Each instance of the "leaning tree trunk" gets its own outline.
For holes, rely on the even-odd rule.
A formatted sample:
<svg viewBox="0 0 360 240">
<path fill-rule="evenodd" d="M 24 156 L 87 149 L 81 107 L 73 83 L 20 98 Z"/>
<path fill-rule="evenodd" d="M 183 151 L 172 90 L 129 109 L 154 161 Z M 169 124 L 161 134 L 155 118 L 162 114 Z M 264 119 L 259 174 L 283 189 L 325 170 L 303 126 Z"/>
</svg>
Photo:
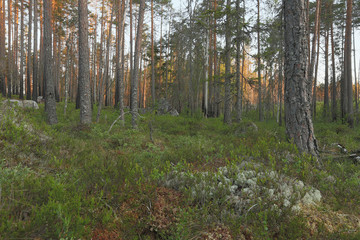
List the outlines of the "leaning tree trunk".
<svg viewBox="0 0 360 240">
<path fill-rule="evenodd" d="M 309 153 L 316 156 L 318 152 L 317 142 L 315 138 L 310 107 L 311 99 L 308 86 L 310 79 L 307 79 L 308 69 L 308 49 L 307 28 L 306 5 L 306 0 L 284 0 L 285 18 L 285 106 L 286 133 L 289 139 L 294 142 L 300 151 Z"/>
<path fill-rule="evenodd" d="M 58 123 L 56 112 L 56 108 L 55 93 L 52 71 L 52 28 L 51 23 L 52 19 L 51 6 L 51 1 L 44 1 L 44 59 L 44 81 L 46 81 L 45 106 L 46 111 L 47 115 L 47 120 L 50 125 Z"/>
<path fill-rule="evenodd" d="M 90 82 L 90 76 L 89 55 L 88 32 L 88 12 L 87 0 L 78 0 L 79 22 L 79 73 L 78 73 L 80 97 L 80 124 L 90 124 L 92 119 L 91 99 Z"/>
<path fill-rule="evenodd" d="M 139 62 L 141 50 L 142 37 L 143 26 L 144 16 L 145 4 L 145 0 L 141 0 L 140 2 L 139 11 L 139 15 L 137 32 L 135 45 L 134 66 L 133 73 L 131 77 L 131 106 L 132 122 L 132 126 L 133 128 L 137 128 L 137 124 L 138 106 L 137 102 L 138 100 L 138 78 Z"/>
</svg>

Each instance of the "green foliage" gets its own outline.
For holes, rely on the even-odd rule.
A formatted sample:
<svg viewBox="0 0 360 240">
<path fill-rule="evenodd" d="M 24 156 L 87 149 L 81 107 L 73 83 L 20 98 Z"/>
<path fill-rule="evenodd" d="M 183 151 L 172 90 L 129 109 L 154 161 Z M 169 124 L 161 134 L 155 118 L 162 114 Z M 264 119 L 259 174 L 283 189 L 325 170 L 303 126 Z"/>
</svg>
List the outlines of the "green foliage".
<svg viewBox="0 0 360 240">
<path fill-rule="evenodd" d="M 98 229 L 107 229 L 126 239 L 150 238 L 154 236 L 166 239 L 187 239 L 199 237 L 219 224 L 227 227 L 235 238 L 245 234 L 257 239 L 307 239 L 315 236 L 355 239 L 356 234 L 338 235 L 327 232 L 325 227 L 318 235 L 310 235 L 306 218 L 295 214 L 288 208 L 282 209 L 282 213 L 269 207 L 272 202 L 259 191 L 260 200 L 252 202 L 243 215 L 235 214 L 234 204 L 226 198 L 228 189 L 217 187 L 220 181 L 224 187 L 227 180 L 217 171 L 225 165 L 229 170 L 241 165 L 256 172 L 265 169 L 299 180 L 320 190 L 324 203 L 333 210 L 359 215 L 357 204 L 360 200 L 358 192 L 360 167 L 340 154 L 324 154 L 318 159 L 299 153 L 294 145 L 285 139 L 285 130 L 274 121 L 256 122 L 257 115 L 250 111 L 241 122 L 228 126 L 223 124 L 221 119 L 207 119 L 185 116 L 176 117 L 147 114 L 140 118 L 138 130 L 131 130 L 130 115 L 126 115 L 125 125 L 118 123 L 108 132 L 111 125 L 119 113 L 110 108 L 105 108 L 99 123 L 93 123 L 89 128 L 78 125 L 79 113 L 70 102 L 65 117 L 63 113 L 63 102 L 56 106 L 60 123 L 53 127 L 46 124 L 42 104 L 39 111 L 25 110 L 9 111 L 2 115 L 0 126 L 0 227 L 1 237 L 10 238 L 80 239 L 90 239 Z M 155 205 L 167 209 L 166 203 L 160 201 L 156 193 L 158 188 L 163 187 L 167 177 L 174 171 L 189 176 L 182 188 L 170 188 L 180 194 L 182 199 L 171 212 L 175 215 L 169 229 L 150 230 L 150 223 L 156 215 Z M 350 151 L 358 150 L 358 129 L 352 130 L 339 123 L 330 123 L 320 120 L 315 125 L 316 135 L 321 149 L 332 149 L 334 143 L 340 143 Z M 267 176 L 257 179 L 257 184 L 269 187 L 273 182 Z M 211 197 L 191 187 L 204 182 L 203 192 L 214 191 Z"/>
</svg>

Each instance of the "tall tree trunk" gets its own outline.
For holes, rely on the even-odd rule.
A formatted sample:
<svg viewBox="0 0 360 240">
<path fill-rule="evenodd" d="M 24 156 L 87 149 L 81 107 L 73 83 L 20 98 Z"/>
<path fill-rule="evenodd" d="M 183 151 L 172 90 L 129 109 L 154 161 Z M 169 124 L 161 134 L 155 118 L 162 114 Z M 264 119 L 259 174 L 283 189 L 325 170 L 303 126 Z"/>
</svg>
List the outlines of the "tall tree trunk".
<svg viewBox="0 0 360 240">
<path fill-rule="evenodd" d="M 80 89 L 80 124 L 90 124 L 92 117 L 91 101 L 90 80 L 89 52 L 88 35 L 88 11 L 87 0 L 78 0 L 79 22 L 79 71 L 78 76 Z"/>
<path fill-rule="evenodd" d="M 37 53 L 38 49 L 37 44 L 38 46 L 38 32 L 37 34 L 38 28 L 38 12 L 37 1 L 39 0 L 34 0 L 34 49 L 33 68 L 33 86 L 32 99 L 37 102 L 37 98 L 38 94 L 37 95 L 38 87 L 38 55 Z"/>
<path fill-rule="evenodd" d="M 313 91 L 312 102 L 312 113 L 314 120 L 316 117 L 316 112 L 317 94 L 317 84 L 318 70 L 320 49 L 320 36 L 319 31 L 317 35 L 318 38 L 316 56 L 315 70 L 314 83 Z"/>
<path fill-rule="evenodd" d="M 137 32 L 135 46 L 134 66 L 133 73 L 131 77 L 131 106 L 132 122 L 132 126 L 133 128 L 137 128 L 137 124 L 138 106 L 137 102 L 138 94 L 138 78 L 139 62 L 141 50 L 142 38 L 143 24 L 144 18 L 145 4 L 145 0 L 140 0 L 139 13 Z"/>
<path fill-rule="evenodd" d="M 24 57 L 25 56 L 24 49 L 24 0 L 21 0 L 21 7 L 20 5 L 21 10 L 20 31 L 20 89 L 19 98 L 22 99 L 24 98 Z"/>
<path fill-rule="evenodd" d="M 14 35 L 13 54 L 14 59 L 13 64 L 13 93 L 17 95 L 19 94 L 19 71 L 18 58 L 19 58 L 18 54 L 19 50 L 18 43 L 19 33 L 18 35 L 19 19 L 19 13 L 18 9 L 19 7 L 18 0 L 15 0 L 14 11 L 15 20 L 14 21 Z"/>
<path fill-rule="evenodd" d="M 357 79 L 356 62 L 356 53 L 355 36 L 355 26 L 353 26 L 353 49 L 354 69 L 354 73 L 355 89 L 355 109 L 356 117 L 358 114 L 359 107 L 358 102 L 358 84 Z M 360 119 L 357 119 L 357 123 L 358 121 Z"/>
<path fill-rule="evenodd" d="M 0 1 L 0 90 L 4 98 L 6 95 L 6 82 L 5 78 L 6 72 L 6 61 L 5 36 L 6 31 L 5 26 L 5 6 L 3 1 L 1 0 Z"/>
<path fill-rule="evenodd" d="M 227 7 L 226 5 L 227 11 L 226 16 L 225 37 L 226 44 L 225 49 L 225 90 L 224 109 L 225 107 L 224 114 L 224 123 L 227 124 L 231 124 L 231 101 L 231 75 L 230 71 L 231 57 L 230 58 L 231 50 L 231 39 L 230 18 L 230 13 L 229 13 L 231 6 L 231 0 L 227 0 Z"/>
<path fill-rule="evenodd" d="M 44 72 L 43 68 L 44 64 L 44 48 L 43 39 L 44 41 L 43 34 L 44 34 L 43 27 L 43 17 L 40 17 L 40 47 L 39 72 L 39 94 L 40 96 L 44 96 L 45 94 L 45 89 Z M 43 16 L 43 6 L 42 8 L 40 4 L 40 16 Z"/>
<path fill-rule="evenodd" d="M 306 152 L 314 155 L 318 155 L 318 151 L 317 142 L 315 138 L 310 107 L 311 101 L 307 79 L 308 61 L 307 63 L 308 53 L 307 28 L 306 4 L 306 0 L 284 0 L 285 20 L 285 102 L 286 108 L 285 106 L 286 131 L 288 138 L 294 142 L 298 148 L 300 152 Z"/>
<path fill-rule="evenodd" d="M 114 8 L 113 9 L 111 12 L 111 15 L 109 24 L 108 33 L 108 38 L 106 44 L 106 52 L 105 67 L 105 71 L 103 74 L 100 89 L 100 94 L 99 98 L 98 107 L 97 117 L 96 121 L 99 122 L 101 112 L 104 99 L 104 92 L 105 84 L 108 80 L 109 64 L 110 44 L 111 35 L 112 23 Z M 106 87 L 108 87 L 107 84 Z M 107 88 L 106 91 L 108 91 Z"/>
<path fill-rule="evenodd" d="M 263 115 L 262 102 L 262 86 L 261 81 L 262 83 L 261 74 L 261 63 L 260 50 L 261 52 L 260 45 L 260 0 L 258 0 L 257 3 L 258 12 L 257 15 L 257 42 L 258 54 L 257 58 L 258 76 L 258 105 L 259 117 L 259 121 L 263 121 L 264 119 Z"/>
<path fill-rule="evenodd" d="M 307 82 L 308 88 L 309 99 L 310 97 L 311 99 L 311 93 L 312 93 L 311 89 L 312 89 L 313 76 L 315 65 L 316 49 L 316 44 L 318 37 L 320 21 L 320 16 L 321 0 L 316 0 L 316 6 L 315 21 L 314 32 L 312 41 L 311 56 L 309 60 L 310 60 L 309 71 L 308 69 L 308 74 L 307 79 L 308 77 L 308 84 Z"/>
<path fill-rule="evenodd" d="M 242 32 L 240 29 L 240 15 L 239 16 L 238 14 L 236 21 L 236 35 L 237 33 L 236 42 L 236 85 L 237 91 L 236 100 L 236 122 L 240 122 L 242 117 L 241 94 L 241 87 L 240 80 L 241 76 L 240 71 L 240 59 L 241 55 L 240 51 L 241 45 L 241 40 Z M 240 0 L 236 0 L 236 13 L 240 14 Z"/>
<path fill-rule="evenodd" d="M 124 119 L 125 121 L 124 112 L 124 87 L 125 67 L 125 10 L 127 7 L 124 8 L 124 5 L 123 7 L 123 17 L 122 22 L 123 20 L 122 27 L 122 33 L 121 52 L 121 60 L 120 79 L 120 84 L 119 89 L 120 87 L 119 98 L 119 108 L 121 116 L 120 121 L 121 119 L 123 126 L 124 124 Z"/>
<path fill-rule="evenodd" d="M 332 121 L 336 121 L 337 119 L 337 95 L 336 76 L 336 71 L 335 52 L 334 32 L 333 30 L 334 20 L 334 13 L 332 12 L 332 8 L 334 3 L 333 1 L 331 4 L 331 23 L 330 27 L 331 35 L 331 47 L 332 55 L 331 53 L 332 63 L 332 79 L 331 102 L 332 117 Z"/>
<path fill-rule="evenodd" d="M 105 8 L 104 3 L 105 5 L 105 0 L 103 0 L 102 3 L 101 23 L 101 27 L 100 32 L 101 30 L 101 35 L 99 51 L 99 55 L 98 74 L 97 72 L 98 80 L 98 104 L 99 104 L 101 97 L 101 87 L 103 79 L 103 48 L 105 36 L 105 32 L 104 30 L 105 26 L 104 19 L 104 12 Z M 97 123 L 99 119 L 98 118 L 100 115 L 99 111 L 98 110 L 97 120 L 96 119 Z"/>
<path fill-rule="evenodd" d="M 71 71 L 70 66 L 70 61 L 71 41 L 72 41 L 71 37 L 71 33 L 70 32 L 67 40 L 66 43 L 66 51 L 65 76 L 65 95 L 64 112 L 64 116 L 66 115 L 68 100 L 69 92 L 69 88 L 70 76 L 69 72 Z"/>
<path fill-rule="evenodd" d="M 129 56 L 130 68 L 130 82 L 131 82 L 133 71 L 133 38 L 133 12 L 132 10 L 133 0 L 130 0 L 130 7 L 129 11 L 130 23 L 129 28 L 130 26 L 130 52 Z M 130 100 L 131 102 L 131 99 Z"/>
<path fill-rule="evenodd" d="M 217 66 L 218 62 L 217 55 L 217 23 L 216 14 L 214 14 L 214 28 L 213 35 L 214 33 L 213 40 L 213 57 L 214 55 L 213 62 L 214 66 L 213 70 L 214 74 L 213 88 L 214 100 L 214 115 L 215 117 L 219 117 L 219 113 L 220 111 L 219 106 L 219 102 L 218 81 L 217 77 L 218 71 Z M 214 0 L 214 12 L 218 11 L 217 10 L 217 0 Z"/>
<path fill-rule="evenodd" d="M 12 1 L 10 0 L 8 2 L 8 44 L 8 53 L 7 58 L 8 56 L 7 69 L 7 82 L 8 92 L 7 94 L 8 98 L 11 98 L 12 94 L 12 74 L 13 70 L 11 44 L 11 33 L 12 25 L 11 27 L 12 19 Z M 30 25 L 29 28 L 31 29 Z"/>
<path fill-rule="evenodd" d="M 344 82 L 346 82 L 346 101 L 345 99 L 347 106 L 347 120 L 350 127 L 354 127 L 353 98 L 353 89 L 352 78 L 351 49 L 352 45 L 351 41 L 352 27 L 352 0 L 347 0 L 346 26 L 345 33 L 345 39 L 344 60 Z"/>
<path fill-rule="evenodd" d="M 96 72 L 97 50 L 97 24 L 98 18 L 96 14 L 95 16 L 95 25 L 94 29 L 93 48 L 93 54 L 92 58 L 93 63 L 92 72 L 92 85 L 93 83 L 92 91 L 93 89 L 92 96 L 92 101 L 93 105 L 97 100 L 96 96 L 97 90 L 97 76 Z"/>
<path fill-rule="evenodd" d="M 111 93 L 110 84 L 110 76 L 109 72 L 110 68 L 110 53 L 112 33 L 113 16 L 115 11 L 115 8 L 113 7 L 111 12 L 110 23 L 109 21 L 108 37 L 106 45 L 106 51 L 105 68 L 104 79 L 106 84 L 105 95 L 105 106 L 109 106 L 110 104 L 110 91 Z"/>
<path fill-rule="evenodd" d="M 31 63 L 31 58 L 32 34 L 32 1 L 34 0 L 29 0 L 29 4 L 28 8 L 29 8 L 28 14 L 29 14 L 28 33 L 28 49 L 27 60 L 27 84 L 26 95 L 26 99 L 29 100 L 32 98 L 31 91 L 31 72 L 32 68 Z"/>
<path fill-rule="evenodd" d="M 329 66 L 329 30 L 327 27 L 326 31 L 325 40 L 325 77 L 324 96 L 324 109 L 323 116 L 326 120 L 327 119 L 329 111 L 329 93 L 328 95 L 329 89 L 328 91 L 329 85 L 329 70 L 328 72 Z"/>
<path fill-rule="evenodd" d="M 155 82 L 155 69 L 154 44 L 154 11 L 153 7 L 154 3 L 152 2 L 155 0 L 151 0 L 151 91 L 153 103 L 154 105 L 156 101 Z"/>
<path fill-rule="evenodd" d="M 56 124 L 58 122 L 56 112 L 56 105 L 54 87 L 52 72 L 52 29 L 51 24 L 52 20 L 52 16 L 51 1 L 44 1 L 43 5 L 44 7 L 44 65 L 44 79 L 46 82 L 45 105 L 47 116 L 47 120 L 50 125 Z"/>
</svg>

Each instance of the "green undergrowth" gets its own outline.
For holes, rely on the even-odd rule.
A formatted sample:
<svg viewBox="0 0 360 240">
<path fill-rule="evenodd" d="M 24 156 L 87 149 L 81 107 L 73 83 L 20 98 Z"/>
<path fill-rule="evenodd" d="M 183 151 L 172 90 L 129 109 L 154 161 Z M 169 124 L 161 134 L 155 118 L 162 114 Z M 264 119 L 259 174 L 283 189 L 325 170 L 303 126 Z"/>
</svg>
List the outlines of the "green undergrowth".
<svg viewBox="0 0 360 240">
<path fill-rule="evenodd" d="M 240 165 L 247 162 L 252 170 L 267 169 L 301 181 L 320 190 L 323 196 L 323 207 L 330 211 L 337 211 L 360 217 L 359 201 L 360 167 L 340 153 L 334 144 L 339 143 L 351 151 L 359 150 L 359 128 L 351 129 L 339 123 L 315 122 L 315 131 L 322 155 L 318 159 L 299 153 L 294 145 L 285 139 L 285 129 L 272 120 L 261 122 L 253 121 L 251 112 L 241 122 L 227 126 L 222 123 L 222 119 L 211 118 L 207 119 L 182 115 L 178 117 L 156 115 L 149 113 L 139 118 L 139 128 L 134 130 L 130 125 L 130 114 L 125 114 L 125 123 L 117 122 L 109 133 L 109 129 L 120 113 L 112 108 L 103 109 L 100 121 L 87 126 L 79 126 L 79 112 L 71 102 L 65 116 L 63 112 L 64 103 L 58 103 L 57 108 L 59 123 L 54 126 L 47 125 L 44 106 L 40 103 L 40 110 L 12 110 L 1 107 L 0 142 L 0 239 L 21 238 L 56 239 L 181 239 L 202 238 L 218 226 L 223 226 L 234 238 L 246 236 L 256 239 L 302 239 L 335 236 L 356 238 L 356 231 L 330 232 L 320 227 L 318 232 L 311 232 L 307 224 L 308 218 L 302 214 L 294 214 L 287 209 L 280 214 L 266 205 L 260 198 L 251 209 L 247 209 L 243 215 L 232 214 L 232 206 L 227 199 L 223 199 L 220 191 L 212 198 L 218 200 L 196 201 L 188 193 L 192 188 L 185 190 L 167 189 L 159 195 L 167 175 L 174 171 L 189 173 L 216 172 L 220 167 Z M 97 110 L 95 105 L 93 120 Z"/>
</svg>

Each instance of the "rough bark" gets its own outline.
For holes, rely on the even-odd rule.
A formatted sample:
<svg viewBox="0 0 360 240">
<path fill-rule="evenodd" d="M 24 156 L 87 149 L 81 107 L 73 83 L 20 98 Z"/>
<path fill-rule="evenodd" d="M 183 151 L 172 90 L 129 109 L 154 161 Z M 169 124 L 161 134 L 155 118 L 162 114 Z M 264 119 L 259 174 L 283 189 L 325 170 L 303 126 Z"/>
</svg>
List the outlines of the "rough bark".
<svg viewBox="0 0 360 240">
<path fill-rule="evenodd" d="M 346 83 L 346 88 L 345 86 L 346 94 L 345 103 L 347 106 L 347 113 L 346 111 L 347 117 L 347 121 L 350 127 L 354 126 L 353 99 L 353 95 L 352 72 L 352 67 L 351 52 L 352 42 L 351 38 L 352 30 L 352 0 L 347 0 L 346 26 L 345 33 L 345 38 L 344 61 L 344 83 Z"/>
<path fill-rule="evenodd" d="M 56 108 L 55 93 L 52 72 L 52 28 L 51 24 L 52 20 L 51 5 L 51 1 L 44 1 L 44 41 L 44 81 L 46 81 L 45 106 L 46 111 L 47 115 L 47 120 L 50 125 L 56 124 L 58 122 L 56 112 Z"/>
<path fill-rule="evenodd" d="M 92 117 L 91 101 L 90 80 L 89 52 L 88 35 L 88 11 L 87 0 L 78 0 L 79 22 L 79 71 L 78 75 L 80 90 L 79 88 L 80 94 L 80 124 L 90 124 Z"/>
<path fill-rule="evenodd" d="M 231 51 L 231 39 L 230 18 L 230 14 L 229 12 L 231 7 L 231 3 L 230 0 L 227 0 L 227 7 L 226 5 L 227 11 L 226 17 L 225 36 L 225 40 L 226 44 L 225 49 L 225 89 L 224 110 L 224 123 L 227 124 L 231 124 L 231 76 L 230 72 L 231 56 L 230 57 Z"/>
<path fill-rule="evenodd" d="M 285 103 L 286 107 L 285 116 L 287 137 L 296 144 L 300 152 L 306 152 L 314 155 L 318 155 L 318 150 L 316 138 L 315 138 L 310 108 L 311 98 L 309 92 L 307 76 L 308 76 L 308 49 L 307 28 L 306 5 L 306 0 L 284 0 L 285 20 Z"/>
<path fill-rule="evenodd" d="M 137 100 L 138 102 L 138 80 L 139 62 L 141 50 L 142 38 L 143 24 L 144 18 L 145 4 L 145 0 L 141 0 L 140 3 L 139 10 L 139 14 L 137 32 L 135 45 L 134 66 L 133 73 L 131 77 L 131 106 L 132 122 L 132 126 L 133 128 L 137 128 L 138 105 Z"/>
</svg>

